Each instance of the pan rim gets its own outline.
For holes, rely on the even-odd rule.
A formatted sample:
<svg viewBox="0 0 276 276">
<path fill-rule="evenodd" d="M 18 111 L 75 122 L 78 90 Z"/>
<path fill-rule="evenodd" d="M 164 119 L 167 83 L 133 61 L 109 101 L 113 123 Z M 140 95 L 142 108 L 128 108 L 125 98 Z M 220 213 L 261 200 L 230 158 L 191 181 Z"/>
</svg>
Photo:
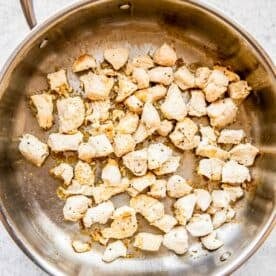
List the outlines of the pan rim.
<svg viewBox="0 0 276 276">
<path fill-rule="evenodd" d="M 44 32 L 52 26 L 79 9 L 86 8 L 88 5 L 106 0 L 83 0 L 69 5 L 55 13 L 44 21 L 33 28 L 26 36 L 18 46 L 14 49 L 12 53 L 6 61 L 0 72 L 0 89 L 4 80 L 13 66 L 18 55 L 26 48 L 28 44 L 35 40 L 37 35 Z M 36 252 L 28 241 L 21 233 L 16 225 L 13 223 L 4 206 L 1 197 L 0 200 L 0 219 L 11 237 L 22 251 L 40 268 L 47 273 L 51 275 L 63 275 L 64 273 L 57 267 L 49 263 L 40 255 Z M 191 5 L 202 9 L 213 15 L 231 27 L 241 35 L 255 50 L 263 60 L 268 71 L 276 78 L 276 73 L 275 66 L 267 53 L 251 34 L 248 33 L 241 25 L 231 18 L 224 14 L 220 9 L 197 0 L 174 0 L 178 3 L 185 2 Z M 221 275 L 228 275 L 232 273 L 248 260 L 258 249 L 263 243 L 269 235 L 275 225 L 276 219 L 276 209 L 275 206 L 269 217 L 263 226 L 261 230 L 243 251 L 230 263 L 224 266 L 224 267 L 220 272 Z M 0 93 L 0 101 L 2 97 Z"/>
</svg>

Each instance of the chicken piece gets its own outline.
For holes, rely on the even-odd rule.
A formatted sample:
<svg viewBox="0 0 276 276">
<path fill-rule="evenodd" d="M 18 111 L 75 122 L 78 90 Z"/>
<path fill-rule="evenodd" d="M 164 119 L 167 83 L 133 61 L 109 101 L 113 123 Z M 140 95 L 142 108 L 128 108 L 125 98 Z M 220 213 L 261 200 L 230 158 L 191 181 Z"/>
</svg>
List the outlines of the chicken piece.
<svg viewBox="0 0 276 276">
<path fill-rule="evenodd" d="M 77 131 L 77 129 L 81 126 L 84 121 L 85 115 L 85 109 L 84 104 L 81 98 L 79 97 L 68 97 L 70 98 L 66 98 L 58 100 L 57 101 L 57 109 L 59 120 L 59 132 L 64 133 L 71 133 Z"/>
<path fill-rule="evenodd" d="M 182 121 L 187 114 L 187 108 L 183 98 L 182 97 L 181 92 L 177 86 L 178 85 L 172 84 L 169 88 L 164 102 L 161 104 L 160 109 L 164 116 L 168 119 L 174 119 L 178 121 Z"/>
<path fill-rule="evenodd" d="M 230 159 L 236 161 L 242 165 L 246 166 L 250 166 L 254 164 L 254 161 L 256 156 L 259 152 L 258 148 L 255 147 L 249 143 L 245 143 L 247 144 L 240 144 L 236 146 L 233 147 L 230 151 Z"/>
<path fill-rule="evenodd" d="M 85 93 L 84 96 L 89 99 L 92 100 L 107 100 L 109 97 L 109 95 L 114 84 L 114 80 L 113 78 L 109 78 L 104 75 L 98 75 L 91 72 L 89 72 L 89 73 L 80 77 L 80 80 L 83 84 Z"/>
<path fill-rule="evenodd" d="M 92 226 L 92 225 L 96 223 L 105 224 L 109 220 L 112 215 L 114 211 L 114 206 L 112 202 L 111 201 L 107 201 L 102 203 L 94 207 L 90 208 L 89 207 L 85 214 L 83 218 L 83 223 L 86 228 L 88 228 Z"/>
<path fill-rule="evenodd" d="M 164 66 L 174 66 L 176 62 L 177 58 L 175 50 L 170 46 L 168 44 L 164 43 L 161 47 L 156 50 L 153 57 L 154 62 L 159 65 Z"/>
<path fill-rule="evenodd" d="M 188 114 L 191 116 L 194 116 L 199 117 L 204 116 L 207 114 L 205 98 L 203 93 L 199 90 L 195 90 L 191 91 L 191 98 L 187 106 L 188 110 Z"/>
<path fill-rule="evenodd" d="M 166 196 L 166 187 L 167 183 L 166 180 L 160 179 L 159 179 L 152 183 L 150 187 L 150 191 L 147 193 L 148 195 L 157 199 L 165 198 Z"/>
<path fill-rule="evenodd" d="M 238 108 L 237 107 L 231 98 L 225 98 L 225 99 L 217 101 L 211 104 L 207 107 L 207 113 L 210 119 L 210 122 L 213 127 L 222 128 L 229 124 L 233 123 L 236 117 L 237 112 Z"/>
<path fill-rule="evenodd" d="M 145 175 L 147 170 L 147 164 L 148 156 L 147 149 L 145 149 L 141 150 L 133 151 L 123 156 L 123 163 L 134 175 L 139 176 Z"/>
<path fill-rule="evenodd" d="M 72 151 L 77 151 L 81 143 L 83 138 L 83 134 L 81 132 L 77 132 L 74 134 L 70 134 L 52 133 L 50 134 L 47 141 L 48 145 L 51 149 L 51 151 L 55 152 Z"/>
<path fill-rule="evenodd" d="M 37 111 L 36 117 L 38 121 L 39 126 L 44 129 L 48 129 L 52 127 L 53 121 L 53 96 L 46 93 L 41 94 L 37 95 L 32 95 L 31 98 L 32 102 L 35 107 Z"/>
<path fill-rule="evenodd" d="M 188 194 L 192 191 L 192 187 L 189 185 L 188 184 L 184 178 L 178 175 L 173 175 L 168 179 L 167 186 L 167 191 L 169 196 L 174 198 L 178 198 L 183 197 L 183 196 Z"/>
<path fill-rule="evenodd" d="M 64 184 L 66 185 L 70 185 L 72 179 L 74 175 L 72 166 L 66 163 L 60 163 L 59 165 L 51 169 L 50 172 L 51 174 L 60 179 L 63 180 Z"/>
<path fill-rule="evenodd" d="M 179 166 L 180 160 L 181 158 L 178 156 L 171 156 L 168 160 L 161 165 L 162 166 L 154 170 L 154 173 L 157 175 L 163 175 L 175 172 Z"/>
<path fill-rule="evenodd" d="M 96 123 L 97 122 L 102 122 L 106 121 L 109 117 L 109 110 L 111 107 L 110 100 L 108 99 L 109 100 L 97 101 L 93 101 L 90 106 L 89 114 L 86 116 L 86 120 L 90 122 Z M 90 112 L 91 110 L 91 114 Z"/>
<path fill-rule="evenodd" d="M 171 131 L 172 131 L 173 127 L 173 122 L 165 119 L 166 120 L 161 121 L 159 128 L 157 129 L 157 133 L 161 136 L 165 137 L 168 136 Z"/>
<path fill-rule="evenodd" d="M 227 208 L 226 218 L 226 222 L 229 222 L 235 217 L 236 213 L 234 209 L 230 207 Z"/>
<path fill-rule="evenodd" d="M 119 240 L 114 242 L 108 244 L 108 245 L 105 250 L 103 255 L 102 260 L 106 262 L 111 262 L 120 257 L 126 257 L 127 253 L 127 249 L 123 242 Z"/>
<path fill-rule="evenodd" d="M 177 223 L 177 221 L 173 216 L 165 214 L 164 216 L 157 220 L 151 223 L 151 225 L 156 227 L 160 229 L 162 231 L 166 233 L 167 233 L 172 230 L 172 229 Z"/>
<path fill-rule="evenodd" d="M 80 184 L 85 185 L 93 186 L 94 185 L 95 177 L 94 172 L 89 164 L 81 161 L 78 161 L 74 169 L 74 179 L 80 183 Z"/>
<path fill-rule="evenodd" d="M 148 148 L 148 169 L 152 170 L 161 167 L 172 155 L 172 150 L 167 146 L 161 143 L 157 143 L 153 144 L 150 144 Z"/>
<path fill-rule="evenodd" d="M 195 86 L 196 86 L 202 89 L 206 86 L 207 82 L 212 71 L 207 67 L 198 67 L 195 73 Z"/>
<path fill-rule="evenodd" d="M 67 79 L 66 72 L 64 69 L 62 69 L 56 72 L 50 73 L 47 76 L 48 81 L 50 86 L 50 90 L 57 92 L 59 94 L 66 94 L 70 89 Z"/>
<path fill-rule="evenodd" d="M 165 97 L 167 93 L 167 89 L 165 86 L 161 85 L 155 85 L 146 89 L 139 90 L 135 92 L 135 96 L 140 100 L 143 102 L 149 102 L 153 103 Z"/>
<path fill-rule="evenodd" d="M 130 188 L 131 188 L 135 189 L 138 193 L 143 191 L 144 190 L 148 187 L 154 184 L 156 180 L 156 176 L 149 172 L 145 175 L 140 177 L 135 177 L 130 180 Z"/>
<path fill-rule="evenodd" d="M 175 213 L 175 217 L 180 225 L 186 225 L 187 221 L 192 217 L 193 213 L 197 198 L 196 195 L 192 194 L 189 194 L 179 199 L 174 203 Z"/>
<path fill-rule="evenodd" d="M 72 184 L 68 186 L 69 187 L 65 190 L 63 190 L 63 193 L 68 196 L 69 195 L 82 195 L 91 197 L 93 194 L 93 186 L 88 185 L 84 184 L 80 184 L 77 180 L 73 179 L 72 182 Z"/>
<path fill-rule="evenodd" d="M 169 232 L 164 235 L 163 241 L 163 245 L 168 248 L 168 249 L 173 251 L 177 254 L 181 255 L 187 252 L 188 248 L 188 235 L 186 230 L 184 226 L 178 226 L 174 228 Z"/>
<path fill-rule="evenodd" d="M 117 102 L 121 102 L 125 100 L 128 97 L 134 93 L 137 89 L 138 88 L 136 84 L 135 84 L 128 78 L 123 75 L 122 75 L 120 76 L 119 77 L 119 85 L 118 92 L 117 96 L 115 100 Z"/>
<path fill-rule="evenodd" d="M 105 183 L 94 187 L 93 190 L 93 197 L 96 204 L 98 204 L 104 201 L 108 200 L 113 196 L 124 192 L 128 189 L 129 185 L 129 181 L 127 178 L 123 178 L 120 184 L 116 186 L 111 186 Z"/>
<path fill-rule="evenodd" d="M 99 122 L 96 122 L 92 124 L 88 130 L 88 131 L 91 136 L 106 135 L 106 136 L 111 142 L 114 138 L 115 134 L 115 129 L 114 125 L 112 121 L 109 120 L 102 124 L 99 124 Z"/>
<path fill-rule="evenodd" d="M 228 159 L 230 155 L 229 152 L 225 151 L 218 147 L 213 145 L 205 145 L 200 143 L 196 149 L 196 155 L 198 155 L 204 157 L 213 158 L 217 159 L 224 160 Z"/>
<path fill-rule="evenodd" d="M 213 102 L 217 100 L 227 91 L 227 87 L 229 82 L 228 78 L 226 77 L 222 71 L 217 70 L 213 70 L 210 75 L 206 84 L 203 90 L 206 96 L 206 100 L 209 102 Z"/>
<path fill-rule="evenodd" d="M 177 123 L 175 128 L 174 130 L 169 136 L 170 139 L 175 146 L 183 150 L 189 150 L 195 148 L 199 144 L 200 140 L 200 136 L 196 134 L 198 130 L 198 126 L 189 118 L 184 118 L 183 121 Z"/>
<path fill-rule="evenodd" d="M 204 212 L 205 211 L 208 209 L 211 203 L 212 199 L 210 194 L 207 190 L 201 189 L 196 189 L 195 188 L 194 193 L 196 196 L 196 204 L 199 209 Z"/>
<path fill-rule="evenodd" d="M 245 136 L 245 134 L 243 130 L 225 129 L 223 130 L 222 130 L 218 139 L 218 143 L 225 144 L 239 144 L 241 141 Z"/>
<path fill-rule="evenodd" d="M 123 67 L 126 63 L 128 59 L 129 54 L 129 50 L 127 48 L 123 48 L 121 47 L 119 48 L 114 48 L 106 49 L 104 52 L 104 56 L 105 60 L 109 62 L 113 67 L 116 70 L 118 70 Z"/>
<path fill-rule="evenodd" d="M 216 133 L 215 133 L 214 129 L 209 126 L 200 126 L 201 139 L 200 144 L 203 145 L 216 145 L 217 137 Z"/>
<path fill-rule="evenodd" d="M 142 194 L 141 195 L 137 195 L 137 196 L 130 199 L 130 207 L 135 208 L 136 212 L 141 214 L 147 220 L 151 223 L 159 219 L 164 216 L 164 204 L 162 203 L 156 199 L 146 195 Z"/>
<path fill-rule="evenodd" d="M 75 252 L 80 253 L 82 253 L 87 252 L 91 250 L 91 244 L 87 242 L 84 242 L 79 240 L 75 240 L 72 242 L 72 246 Z"/>
<path fill-rule="evenodd" d="M 215 212 L 215 215 L 214 213 L 212 221 L 213 225 L 213 228 L 216 229 L 223 225 L 227 220 L 227 213 L 226 209 L 222 209 Z"/>
<path fill-rule="evenodd" d="M 171 67 L 155 67 L 148 72 L 149 76 L 150 82 L 158 83 L 168 86 L 166 85 L 170 85 L 173 81 L 173 71 Z"/>
<path fill-rule="evenodd" d="M 146 70 L 142 68 L 135 68 L 134 67 L 132 76 L 134 80 L 137 85 L 138 89 L 144 89 L 149 87 L 149 76 Z"/>
<path fill-rule="evenodd" d="M 212 194 L 212 204 L 214 208 L 224 208 L 228 207 L 231 199 L 230 200 L 230 196 L 228 192 L 223 190 L 213 190 L 211 196 Z"/>
<path fill-rule="evenodd" d="M 158 235 L 144 232 L 140 232 L 135 236 L 135 240 L 134 241 L 133 246 L 145 251 L 158 251 L 162 243 L 163 238 L 162 235 Z"/>
<path fill-rule="evenodd" d="M 72 66 L 73 73 L 74 72 L 79 72 L 84 71 L 90 69 L 96 68 L 97 66 L 96 61 L 93 56 L 86 54 L 82 54 L 84 55 L 79 56 L 74 62 Z"/>
<path fill-rule="evenodd" d="M 110 186 L 116 186 L 120 185 L 121 181 L 122 181 L 122 177 L 117 161 L 113 159 L 109 159 L 107 164 L 103 167 L 101 175 L 101 179 L 102 179 L 104 183 Z"/>
<path fill-rule="evenodd" d="M 116 156 L 119 157 L 120 157 L 130 152 L 134 151 L 136 143 L 135 142 L 134 138 L 129 134 L 117 134 L 114 138 L 114 151 Z"/>
<path fill-rule="evenodd" d="M 137 129 L 139 121 L 139 116 L 136 114 L 131 112 L 127 112 L 124 117 L 121 118 L 117 126 L 116 127 L 117 132 L 125 134 L 132 134 Z"/>
<path fill-rule="evenodd" d="M 201 242 L 205 248 L 211 251 L 216 250 L 225 244 L 215 236 L 217 236 L 215 230 L 208 235 L 204 237 L 201 238 Z"/>
<path fill-rule="evenodd" d="M 234 100 L 240 100 L 240 101 L 245 99 L 250 93 L 250 92 L 252 89 L 248 84 L 246 81 L 243 80 L 235 82 L 231 83 L 230 83 L 228 88 L 229 96 Z"/>
<path fill-rule="evenodd" d="M 143 108 L 143 102 L 138 99 L 135 95 L 131 95 L 133 96 L 128 97 L 125 101 L 124 103 L 129 110 L 135 113 L 141 114 L 140 113 L 142 112 Z"/>
<path fill-rule="evenodd" d="M 240 80 L 240 78 L 237 74 L 232 71 L 228 70 L 226 67 L 215 65 L 213 68 L 217 70 L 222 71 L 227 78 L 228 78 L 229 82 L 235 82 Z"/>
<path fill-rule="evenodd" d="M 78 150 L 79 156 L 80 159 L 88 162 L 93 158 L 103 157 L 107 156 L 113 152 L 113 148 L 109 140 L 105 134 L 100 134 L 102 135 L 92 136 L 90 137 L 87 143 L 82 143 L 79 148 Z"/>
<path fill-rule="evenodd" d="M 149 69 L 155 66 L 154 65 L 152 58 L 148 55 L 141 55 L 143 56 L 138 56 L 133 59 L 132 62 L 133 66 L 136 67 L 145 69 Z"/>
<path fill-rule="evenodd" d="M 223 167 L 222 172 L 222 181 L 223 183 L 238 184 L 242 183 L 246 181 L 251 181 L 251 178 L 250 173 L 248 168 L 244 166 L 239 164 L 235 161 L 233 160 L 231 160 L 227 162 L 226 163 Z"/>
<path fill-rule="evenodd" d="M 159 128 L 160 124 L 160 118 L 158 112 L 152 103 L 145 103 L 142 114 L 141 119 L 141 121 L 146 127 L 148 129 L 151 131 L 154 131 Z"/>
<path fill-rule="evenodd" d="M 191 236 L 196 237 L 200 237 L 205 236 L 209 234 L 213 231 L 213 227 L 210 215 L 208 214 L 195 214 L 191 219 L 187 225 L 186 228 L 191 235 Z"/>
<path fill-rule="evenodd" d="M 24 134 L 22 138 L 20 140 L 19 146 L 19 150 L 24 157 L 38 167 L 40 167 L 43 163 L 49 154 L 48 146 L 44 143 L 34 136 L 30 134 Z"/>
<path fill-rule="evenodd" d="M 239 199 L 243 197 L 244 193 L 243 189 L 239 186 L 233 187 L 234 186 L 229 186 L 224 184 L 220 187 L 222 187 L 222 189 L 228 193 L 232 202 L 236 202 Z"/>
<path fill-rule="evenodd" d="M 136 144 L 143 142 L 144 140 L 154 133 L 155 129 L 148 129 L 144 123 L 142 122 L 140 122 L 138 126 L 138 127 L 133 135 L 134 140 Z"/>
<path fill-rule="evenodd" d="M 215 158 L 211 158 L 209 159 L 204 159 L 200 160 L 198 168 L 198 174 L 206 177 L 211 180 L 216 181 L 217 181 L 221 180 L 222 168 L 224 166 L 224 162 L 222 160 Z"/>
<path fill-rule="evenodd" d="M 91 203 L 91 199 L 83 195 L 74 195 L 76 196 L 72 196 L 68 197 L 65 203 L 63 210 L 64 219 L 70 221 L 77 221 L 83 217 L 88 208 Z"/>
<path fill-rule="evenodd" d="M 181 66 L 174 74 L 174 80 L 178 87 L 183 90 L 184 90 L 196 87 L 195 86 L 195 75 L 185 66 Z"/>
<path fill-rule="evenodd" d="M 128 206 L 122 206 L 114 211 L 112 218 L 113 220 L 109 228 L 106 228 L 102 230 L 103 237 L 108 238 L 118 239 L 122 239 L 130 237 L 137 231 L 138 226 L 137 224 L 136 213 L 134 209 Z"/>
</svg>

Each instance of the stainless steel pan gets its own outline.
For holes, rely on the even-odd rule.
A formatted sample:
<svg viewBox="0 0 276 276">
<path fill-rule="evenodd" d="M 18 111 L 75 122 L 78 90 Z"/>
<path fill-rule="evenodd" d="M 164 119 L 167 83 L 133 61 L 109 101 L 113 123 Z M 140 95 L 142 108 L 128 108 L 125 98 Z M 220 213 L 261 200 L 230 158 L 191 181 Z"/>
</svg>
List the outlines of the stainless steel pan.
<svg viewBox="0 0 276 276">
<path fill-rule="evenodd" d="M 173 275 L 228 274 L 232 272 L 254 253 L 267 236 L 272 228 L 275 220 L 276 147 L 276 92 L 275 71 L 272 63 L 254 39 L 234 23 L 219 13 L 196 1 L 164 0 L 104 0 L 100 1 L 80 1 L 55 15 L 42 24 L 36 26 L 14 52 L 6 64 L 0 76 L 0 200 L 2 221 L 13 238 L 26 254 L 47 272 L 57 275 L 65 274 L 70 275 L 129 275 L 138 274 Z M 40 130 L 28 106 L 27 96 L 37 90 L 47 89 L 47 85 L 45 75 L 59 67 L 69 67 L 74 59 L 81 53 L 88 52 L 100 59 L 103 48 L 116 45 L 127 45 L 131 50 L 131 55 L 148 52 L 165 41 L 174 44 L 179 55 L 188 63 L 209 65 L 219 63 L 230 66 L 248 80 L 254 91 L 243 106 L 237 123 L 242 125 L 262 152 L 253 170 L 254 182 L 251 186 L 251 192 L 239 209 L 237 223 L 225 227 L 224 234 L 225 246 L 217 251 L 195 257 L 190 254 L 179 257 L 164 250 L 157 255 L 146 254 L 143 258 L 122 259 L 106 265 L 100 260 L 101 249 L 94 247 L 91 253 L 76 255 L 70 247 L 70 239 L 79 227 L 63 222 L 61 212 L 62 202 L 57 199 L 56 192 L 57 183 L 48 176 L 48 170 L 53 164 L 53 160 L 48 159 L 43 169 L 38 169 L 23 161 L 17 150 L 19 136 L 24 132 L 30 132 L 45 140 L 47 135 Z M 31 26 L 35 25 L 32 10 L 25 5 L 25 11 Z M 72 73 L 69 81 L 78 88 L 78 82 Z M 190 169 L 187 161 L 182 167 L 185 175 Z M 30 1 L 21 1 L 24 5 Z M 252 187 L 257 186 L 256 192 Z"/>
</svg>

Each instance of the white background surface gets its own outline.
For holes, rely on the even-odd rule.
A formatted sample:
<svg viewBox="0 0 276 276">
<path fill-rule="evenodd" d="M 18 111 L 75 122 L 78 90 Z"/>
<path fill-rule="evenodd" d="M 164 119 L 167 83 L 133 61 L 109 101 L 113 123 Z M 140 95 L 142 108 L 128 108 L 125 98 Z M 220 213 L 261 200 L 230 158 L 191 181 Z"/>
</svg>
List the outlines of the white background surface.
<svg viewBox="0 0 276 276">
<path fill-rule="evenodd" d="M 247 31 L 252 34 L 267 51 L 276 64 L 276 0 L 201 0 L 221 9 L 226 14 L 231 17 L 244 26 Z M 0 46 L 0 67 L 2 67 L 5 61 L 13 50 L 29 31 L 20 8 L 19 0 L 0 0 L 0 29 L 1 33 Z M 1 223 L 0 226 L 0 276 L 17 276 L 25 275 L 29 276 L 40 275 L 46 275 L 27 258 L 14 243 L 8 235 Z M 276 275 L 276 233 L 275 229 L 265 243 L 254 256 L 235 273 L 235 275 L 258 276 Z M 69 4 L 76 2 L 76 0 L 34 0 L 38 23 L 45 19 L 56 11 Z"/>
</svg>

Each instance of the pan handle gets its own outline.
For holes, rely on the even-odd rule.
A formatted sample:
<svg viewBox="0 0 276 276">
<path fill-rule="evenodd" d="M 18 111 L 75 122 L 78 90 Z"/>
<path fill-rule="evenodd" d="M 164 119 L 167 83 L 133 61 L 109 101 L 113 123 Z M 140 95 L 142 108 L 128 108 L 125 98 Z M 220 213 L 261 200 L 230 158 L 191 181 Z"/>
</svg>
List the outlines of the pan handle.
<svg viewBox="0 0 276 276">
<path fill-rule="evenodd" d="M 21 6 L 26 20 L 31 30 L 32 29 L 37 25 L 37 23 L 34 11 L 33 5 L 33 1 L 31 0 L 20 0 Z"/>
</svg>

